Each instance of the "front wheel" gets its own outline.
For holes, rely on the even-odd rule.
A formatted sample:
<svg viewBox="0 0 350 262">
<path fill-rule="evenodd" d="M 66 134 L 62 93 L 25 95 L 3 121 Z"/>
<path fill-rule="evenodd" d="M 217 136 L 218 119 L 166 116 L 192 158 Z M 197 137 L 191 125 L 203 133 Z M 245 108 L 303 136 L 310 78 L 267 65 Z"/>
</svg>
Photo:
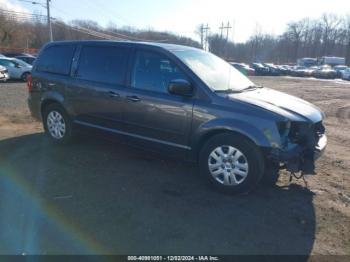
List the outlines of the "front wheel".
<svg viewBox="0 0 350 262">
<path fill-rule="evenodd" d="M 54 142 L 60 144 L 64 144 L 71 140 L 72 136 L 72 127 L 70 119 L 64 109 L 60 105 L 56 104 L 52 104 L 47 106 L 44 110 L 43 115 L 43 123 L 45 131 L 48 137 Z"/>
<path fill-rule="evenodd" d="M 264 160 L 261 151 L 254 143 L 242 136 L 232 133 L 224 133 L 212 137 L 203 147 L 200 153 L 199 160 L 199 168 L 201 173 L 206 176 L 213 185 L 222 191 L 237 194 L 247 193 L 254 189 L 261 179 L 264 172 Z"/>
<path fill-rule="evenodd" d="M 26 72 L 22 74 L 21 79 L 22 81 L 27 82 L 28 76 L 31 74 L 28 72 Z"/>
</svg>

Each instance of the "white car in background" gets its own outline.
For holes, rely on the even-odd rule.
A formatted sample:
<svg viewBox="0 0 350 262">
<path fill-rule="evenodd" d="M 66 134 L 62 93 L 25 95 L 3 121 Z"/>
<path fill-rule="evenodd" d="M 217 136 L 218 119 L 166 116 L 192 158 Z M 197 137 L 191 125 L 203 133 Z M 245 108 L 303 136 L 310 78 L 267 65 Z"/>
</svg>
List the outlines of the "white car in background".
<svg viewBox="0 0 350 262">
<path fill-rule="evenodd" d="M 350 67 L 348 68 L 342 72 L 342 79 L 346 80 L 350 80 Z"/>
<path fill-rule="evenodd" d="M 0 58 L 0 65 L 4 67 L 8 70 L 8 74 L 10 79 L 20 79 L 24 81 L 26 81 L 28 76 L 31 74 L 32 66 L 28 64 L 21 60 L 15 58 L 1 57 Z"/>
<path fill-rule="evenodd" d="M 9 78 L 9 76 L 7 68 L 4 68 L 6 67 L 0 65 L 0 81 L 2 82 L 6 82 Z"/>
</svg>

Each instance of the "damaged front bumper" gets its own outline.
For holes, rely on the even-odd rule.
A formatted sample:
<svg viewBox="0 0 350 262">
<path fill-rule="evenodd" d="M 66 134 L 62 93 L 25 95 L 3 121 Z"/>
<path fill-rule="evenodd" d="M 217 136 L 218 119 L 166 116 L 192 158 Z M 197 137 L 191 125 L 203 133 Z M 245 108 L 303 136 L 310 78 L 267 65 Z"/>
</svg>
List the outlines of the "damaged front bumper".
<svg viewBox="0 0 350 262">
<path fill-rule="evenodd" d="M 315 160 L 316 160 L 322 156 L 325 151 L 325 148 L 326 150 L 328 139 L 327 141 L 327 137 L 325 134 L 321 136 L 318 142 L 318 143 L 315 148 L 315 154 L 314 156 Z"/>
<path fill-rule="evenodd" d="M 296 142 L 289 141 L 288 145 L 282 149 L 277 149 L 273 150 L 272 154 L 272 158 L 283 168 L 292 173 L 296 173 L 301 172 L 305 175 L 310 175 L 315 174 L 315 161 L 320 158 L 326 149 L 327 145 L 327 137 L 324 131 L 322 124 L 318 124 L 323 128 L 318 128 L 316 133 L 315 128 L 305 129 L 304 128 L 303 135 L 298 138 L 293 140 Z"/>
</svg>

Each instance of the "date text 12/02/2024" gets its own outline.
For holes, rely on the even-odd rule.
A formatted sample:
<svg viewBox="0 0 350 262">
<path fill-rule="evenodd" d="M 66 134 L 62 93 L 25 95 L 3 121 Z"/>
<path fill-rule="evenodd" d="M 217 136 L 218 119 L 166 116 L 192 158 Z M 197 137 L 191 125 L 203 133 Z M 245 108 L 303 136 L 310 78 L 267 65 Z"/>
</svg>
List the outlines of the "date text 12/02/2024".
<svg viewBox="0 0 350 262">
<path fill-rule="evenodd" d="M 208 256 L 202 255 L 204 256 L 128 256 L 128 261 L 218 261 L 220 260 L 219 257 L 215 256 Z"/>
</svg>

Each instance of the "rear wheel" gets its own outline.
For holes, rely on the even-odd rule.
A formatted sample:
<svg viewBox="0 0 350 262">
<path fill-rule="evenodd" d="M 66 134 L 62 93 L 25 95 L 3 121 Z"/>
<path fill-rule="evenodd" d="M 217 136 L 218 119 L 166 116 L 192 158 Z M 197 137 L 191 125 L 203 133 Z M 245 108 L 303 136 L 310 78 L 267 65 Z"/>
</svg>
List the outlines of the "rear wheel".
<svg viewBox="0 0 350 262">
<path fill-rule="evenodd" d="M 249 140 L 242 136 L 229 133 L 224 133 L 212 137 L 203 147 L 200 153 L 199 160 L 200 172 L 207 177 L 213 185 L 222 191 L 237 194 L 247 193 L 254 189 L 262 177 L 264 169 L 264 163 L 263 156 L 259 148 Z"/>
<path fill-rule="evenodd" d="M 72 136 L 72 128 L 71 121 L 64 109 L 60 105 L 56 104 L 50 104 L 44 109 L 43 116 L 43 122 L 45 131 L 50 140 L 56 143 L 61 144 L 67 143 L 71 140 Z"/>
</svg>

